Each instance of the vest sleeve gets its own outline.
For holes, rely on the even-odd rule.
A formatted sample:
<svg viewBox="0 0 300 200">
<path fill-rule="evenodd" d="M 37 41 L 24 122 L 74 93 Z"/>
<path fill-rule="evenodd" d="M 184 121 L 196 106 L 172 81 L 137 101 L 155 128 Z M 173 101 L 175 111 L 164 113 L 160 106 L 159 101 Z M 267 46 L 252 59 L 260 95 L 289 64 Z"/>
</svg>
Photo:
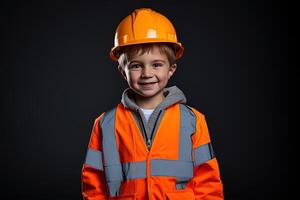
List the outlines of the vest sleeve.
<svg viewBox="0 0 300 200">
<path fill-rule="evenodd" d="M 100 122 L 102 115 L 96 119 L 93 126 L 87 151 L 85 161 L 83 165 L 81 177 L 82 183 L 82 194 L 84 200 L 101 200 L 108 199 L 108 192 L 104 175 L 103 168 L 102 150 L 101 133 Z"/>
<path fill-rule="evenodd" d="M 205 118 L 205 116 L 196 110 L 194 108 L 193 110 L 196 116 L 196 133 L 192 136 L 193 148 L 194 170 L 194 176 L 191 181 L 193 190 L 197 199 L 218 200 L 224 200 L 223 193 L 223 185 L 221 179 L 217 160 L 214 154 L 211 143 L 210 138 L 209 132 Z"/>
</svg>

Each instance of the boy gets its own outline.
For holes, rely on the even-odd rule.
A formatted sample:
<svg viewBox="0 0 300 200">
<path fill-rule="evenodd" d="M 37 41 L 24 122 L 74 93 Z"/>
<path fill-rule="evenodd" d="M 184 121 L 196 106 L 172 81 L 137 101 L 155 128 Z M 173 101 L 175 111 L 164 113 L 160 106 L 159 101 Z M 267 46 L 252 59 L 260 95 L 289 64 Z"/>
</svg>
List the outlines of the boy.
<svg viewBox="0 0 300 200">
<path fill-rule="evenodd" d="M 112 199 L 149 199 L 153 200 L 168 199 L 173 200 L 194 199 L 218 200 L 223 199 L 223 189 L 217 162 L 211 146 L 208 129 L 203 115 L 195 109 L 185 105 L 186 99 L 182 91 L 175 86 L 166 88 L 168 81 L 174 73 L 176 69 L 175 61 L 183 55 L 183 47 L 177 40 L 175 29 L 169 20 L 162 15 L 150 9 L 141 8 L 136 10 L 122 21 L 117 28 L 115 39 L 115 46 L 111 51 L 110 55 L 113 60 L 119 62 L 119 71 L 127 82 L 130 87 L 123 92 L 121 103 L 111 110 L 104 113 L 95 120 L 82 173 L 82 187 L 84 199 L 89 200 Z"/>
</svg>

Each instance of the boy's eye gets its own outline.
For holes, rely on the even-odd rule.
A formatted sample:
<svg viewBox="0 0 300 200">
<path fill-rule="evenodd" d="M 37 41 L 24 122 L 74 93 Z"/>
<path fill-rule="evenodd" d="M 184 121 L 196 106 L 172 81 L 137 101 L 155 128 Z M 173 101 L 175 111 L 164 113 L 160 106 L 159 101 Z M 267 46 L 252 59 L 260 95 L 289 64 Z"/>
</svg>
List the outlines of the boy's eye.
<svg viewBox="0 0 300 200">
<path fill-rule="evenodd" d="M 136 69 L 141 67 L 141 65 L 139 64 L 131 64 L 130 67 L 132 69 Z"/>
<path fill-rule="evenodd" d="M 160 67 L 164 64 L 160 63 L 154 63 L 153 66 L 156 67 Z"/>
</svg>

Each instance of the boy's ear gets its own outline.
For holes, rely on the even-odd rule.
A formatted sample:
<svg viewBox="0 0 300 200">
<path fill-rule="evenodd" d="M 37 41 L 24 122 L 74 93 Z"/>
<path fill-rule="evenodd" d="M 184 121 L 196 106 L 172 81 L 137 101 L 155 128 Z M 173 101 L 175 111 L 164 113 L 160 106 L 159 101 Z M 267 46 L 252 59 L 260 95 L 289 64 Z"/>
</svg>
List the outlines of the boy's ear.
<svg viewBox="0 0 300 200">
<path fill-rule="evenodd" d="M 175 72 L 177 68 L 177 64 L 173 64 L 171 65 L 170 66 L 169 71 L 168 78 L 172 78 L 171 77 Z"/>
<path fill-rule="evenodd" d="M 118 68 L 119 73 L 122 75 L 125 80 L 127 80 L 126 74 L 123 68 L 119 65 Z"/>
</svg>

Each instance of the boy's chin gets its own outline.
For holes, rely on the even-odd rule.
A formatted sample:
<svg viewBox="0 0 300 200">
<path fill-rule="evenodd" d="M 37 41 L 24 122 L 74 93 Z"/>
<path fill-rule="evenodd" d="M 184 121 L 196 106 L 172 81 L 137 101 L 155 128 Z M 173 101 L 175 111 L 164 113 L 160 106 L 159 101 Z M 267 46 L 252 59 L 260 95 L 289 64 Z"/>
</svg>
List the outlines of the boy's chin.
<svg viewBox="0 0 300 200">
<path fill-rule="evenodd" d="M 157 96 L 162 92 L 158 91 L 146 90 L 148 91 L 139 91 L 137 92 L 136 90 L 136 94 L 142 98 L 151 98 Z"/>
</svg>

